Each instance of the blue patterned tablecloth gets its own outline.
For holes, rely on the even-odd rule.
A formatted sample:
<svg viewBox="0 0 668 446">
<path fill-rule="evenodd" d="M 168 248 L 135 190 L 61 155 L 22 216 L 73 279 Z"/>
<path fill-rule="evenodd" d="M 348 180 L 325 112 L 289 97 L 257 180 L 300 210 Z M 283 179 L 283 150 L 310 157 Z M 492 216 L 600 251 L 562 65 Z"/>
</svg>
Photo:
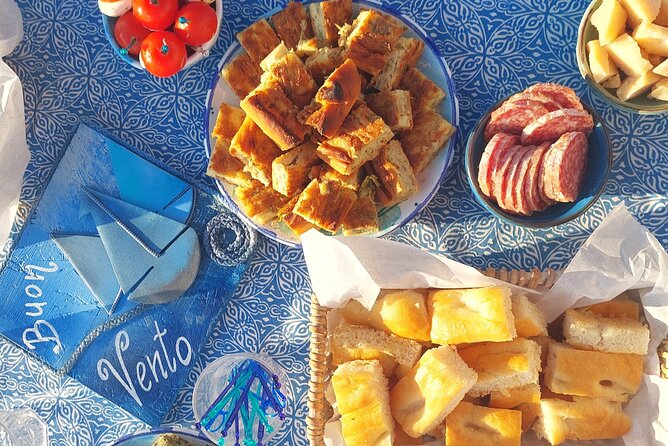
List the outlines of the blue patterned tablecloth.
<svg viewBox="0 0 668 446">
<path fill-rule="evenodd" d="M 416 219 L 389 237 L 480 267 L 533 268 L 562 268 L 595 227 L 614 206 L 624 201 L 635 215 L 655 233 L 664 246 L 668 243 L 668 120 L 664 117 L 643 117 L 612 109 L 589 90 L 578 73 L 574 49 L 579 21 L 588 2 L 584 0 L 430 0 L 391 1 L 387 3 L 422 26 L 444 54 L 454 75 L 461 107 L 461 138 L 465 138 L 481 114 L 500 98 L 539 81 L 550 80 L 570 85 L 603 114 L 614 140 L 614 166 L 604 197 L 579 219 L 549 230 L 527 230 L 494 219 L 474 201 L 464 173 L 461 146 L 438 195 Z M 204 174 L 205 164 L 203 120 L 205 97 L 218 62 L 236 33 L 284 0 L 225 0 L 225 20 L 220 39 L 209 58 L 171 79 L 158 80 L 125 64 L 111 49 L 104 36 L 95 0 L 19 0 L 24 20 L 25 39 L 7 61 L 23 80 L 28 141 L 33 154 L 23 193 L 28 203 L 34 200 L 81 119 L 111 132 L 118 140 L 147 152 L 204 188 L 214 185 Z M 198 372 L 221 354 L 244 351 L 265 351 L 289 372 L 292 395 L 288 422 L 274 444 L 306 445 L 305 428 L 307 376 L 309 281 L 301 252 L 262 238 L 255 259 L 207 344 L 166 423 L 191 425 L 190 393 Z M 108 445 L 120 436 L 147 427 L 140 422 L 72 380 L 60 378 L 6 343 L 0 343 L 0 410 L 31 406 L 48 424 L 52 445 Z"/>
</svg>

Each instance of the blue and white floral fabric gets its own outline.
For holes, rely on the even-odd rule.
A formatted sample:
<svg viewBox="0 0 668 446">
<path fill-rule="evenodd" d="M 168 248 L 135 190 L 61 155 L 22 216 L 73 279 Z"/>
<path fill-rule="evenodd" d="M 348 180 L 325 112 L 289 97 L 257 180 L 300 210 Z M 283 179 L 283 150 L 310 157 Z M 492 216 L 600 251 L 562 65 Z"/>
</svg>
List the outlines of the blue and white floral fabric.
<svg viewBox="0 0 668 446">
<path fill-rule="evenodd" d="M 584 0 L 389 0 L 384 3 L 424 27 L 448 61 L 456 82 L 461 110 L 461 139 L 465 138 L 480 116 L 499 99 L 538 81 L 556 81 L 570 86 L 601 113 L 609 127 L 614 145 L 614 166 L 604 197 L 579 219 L 549 230 L 522 229 L 497 220 L 475 202 L 465 178 L 461 146 L 438 195 L 414 221 L 388 237 L 445 255 L 477 267 L 538 268 L 565 266 L 579 246 L 614 206 L 623 201 L 665 246 L 668 242 L 668 120 L 664 117 L 637 116 L 610 107 L 586 86 L 577 69 L 575 50 L 578 24 L 588 3 Z M 205 98 L 220 59 L 236 33 L 286 0 L 224 0 L 224 23 L 219 40 L 210 57 L 171 79 L 158 80 L 126 64 L 114 54 L 105 38 L 95 0 L 18 0 L 24 18 L 25 38 L 7 62 L 21 78 L 24 86 L 28 141 L 33 154 L 24 190 L 25 199 L 34 201 L 81 119 L 110 132 L 117 140 L 144 151 L 204 189 L 214 185 L 205 175 L 204 129 Z M 292 397 L 286 425 L 273 444 L 305 446 L 309 282 L 301 252 L 260 237 L 256 256 L 205 348 L 166 423 L 188 426 L 193 422 L 190 402 L 192 387 L 198 373 L 215 358 L 227 353 L 265 351 L 289 372 Z M 147 427 L 71 379 L 60 378 L 6 343 L 0 343 L 0 410 L 30 406 L 48 423 L 52 445 L 108 445 L 121 436 Z"/>
</svg>

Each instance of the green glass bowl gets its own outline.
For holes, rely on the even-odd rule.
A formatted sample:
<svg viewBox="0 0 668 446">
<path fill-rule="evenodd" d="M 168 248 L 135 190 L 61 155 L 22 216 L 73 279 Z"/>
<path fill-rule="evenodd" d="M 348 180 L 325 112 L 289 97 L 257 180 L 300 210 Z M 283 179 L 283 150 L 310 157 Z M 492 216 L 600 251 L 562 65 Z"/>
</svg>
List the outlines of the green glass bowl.
<svg viewBox="0 0 668 446">
<path fill-rule="evenodd" d="M 577 46 L 577 58 L 578 66 L 582 76 L 592 89 L 598 93 L 605 101 L 617 108 L 639 114 L 657 114 L 668 113 L 668 102 L 654 99 L 643 95 L 627 101 L 621 101 L 616 95 L 616 89 L 607 89 L 597 83 L 594 79 L 589 66 L 588 57 L 586 49 L 587 42 L 598 39 L 598 31 L 591 23 L 591 16 L 598 8 L 602 4 L 602 0 L 593 0 L 585 12 L 579 27 Z"/>
</svg>

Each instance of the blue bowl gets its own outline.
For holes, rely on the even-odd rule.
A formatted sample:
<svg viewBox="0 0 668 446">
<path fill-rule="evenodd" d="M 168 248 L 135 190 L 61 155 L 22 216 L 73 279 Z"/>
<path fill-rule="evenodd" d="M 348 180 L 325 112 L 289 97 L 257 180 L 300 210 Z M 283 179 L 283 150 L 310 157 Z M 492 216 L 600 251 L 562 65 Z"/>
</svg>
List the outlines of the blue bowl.
<svg viewBox="0 0 668 446">
<path fill-rule="evenodd" d="M 209 55 L 210 50 L 216 42 L 219 36 L 223 17 L 223 9 L 222 0 L 215 0 L 214 4 L 218 20 L 218 25 L 215 33 L 211 40 L 199 47 L 194 48 L 188 46 L 188 57 L 185 66 L 181 69 L 183 70 L 193 65 Z M 128 54 L 122 54 L 120 51 L 121 49 L 114 36 L 114 28 L 118 17 L 112 17 L 101 14 L 104 31 L 106 37 L 114 52 L 127 63 L 141 70 L 144 69 L 138 58 Z"/>
<path fill-rule="evenodd" d="M 477 181 L 479 164 L 486 145 L 484 130 L 492 112 L 511 96 L 503 99 L 493 106 L 480 120 L 469 136 L 465 153 L 465 164 L 467 176 L 475 198 L 486 210 L 503 220 L 515 225 L 533 228 L 547 228 L 562 224 L 576 218 L 588 210 L 597 200 L 603 192 L 612 166 L 612 146 L 609 133 L 599 114 L 587 104 L 583 104 L 585 109 L 592 115 L 594 122 L 594 128 L 592 133 L 589 137 L 589 156 L 584 181 L 577 201 L 570 203 L 557 203 L 542 211 L 529 216 L 522 216 L 509 213 L 500 208 L 495 202 L 482 194 Z"/>
</svg>

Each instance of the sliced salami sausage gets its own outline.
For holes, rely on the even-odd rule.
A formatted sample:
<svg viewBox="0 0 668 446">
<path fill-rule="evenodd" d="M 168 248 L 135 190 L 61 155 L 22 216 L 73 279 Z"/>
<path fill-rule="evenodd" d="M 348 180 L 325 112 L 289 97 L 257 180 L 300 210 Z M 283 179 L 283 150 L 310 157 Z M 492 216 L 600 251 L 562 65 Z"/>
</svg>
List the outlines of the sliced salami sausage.
<svg viewBox="0 0 668 446">
<path fill-rule="evenodd" d="M 511 148 L 519 144 L 520 140 L 520 136 L 500 133 L 495 135 L 489 142 L 484 151 L 479 165 L 478 182 L 480 188 L 483 194 L 491 198 L 491 193 L 493 185 L 492 180 L 492 175 L 494 170 L 498 165 L 503 154 Z"/>
<path fill-rule="evenodd" d="M 523 145 L 540 144 L 546 142 L 553 142 L 560 138 L 563 134 L 571 132 L 581 132 L 589 134 L 593 128 L 593 118 L 589 113 L 583 110 L 571 109 L 562 109 L 556 111 L 550 112 L 536 119 L 524 128 L 521 140 Z"/>
<path fill-rule="evenodd" d="M 540 93 L 528 93 L 522 92 L 514 95 L 509 98 L 505 103 L 519 102 L 528 100 L 541 103 L 549 112 L 557 110 L 563 108 L 558 102 L 548 96 Z"/>
<path fill-rule="evenodd" d="M 490 120 L 486 126 L 484 135 L 487 140 L 491 139 L 496 133 L 507 133 L 520 135 L 525 127 L 536 119 L 548 113 L 548 111 L 541 103 L 536 101 L 525 100 L 521 102 L 505 103 L 491 114 Z"/>
<path fill-rule="evenodd" d="M 527 199 L 527 204 L 530 212 L 536 212 L 544 210 L 552 202 L 542 192 L 542 183 L 541 179 L 542 173 L 542 168 L 546 152 L 549 150 L 550 145 L 546 143 L 540 146 L 532 153 L 529 164 L 527 175 L 524 186 L 524 193 Z"/>
<path fill-rule="evenodd" d="M 512 203 L 513 207 L 519 214 L 530 215 L 533 210 L 529 204 L 528 197 L 525 191 L 525 185 L 529 171 L 531 160 L 538 147 L 536 146 L 527 146 L 520 160 L 511 184 L 512 198 Z"/>
<path fill-rule="evenodd" d="M 550 148 L 550 156 L 549 163 L 546 167 L 549 173 L 546 178 L 552 185 L 546 190 L 552 192 L 548 196 L 552 199 L 559 202 L 574 202 L 577 198 L 579 194 L 587 165 L 588 143 L 587 136 L 581 132 L 571 132 L 564 135 L 554 144 Z"/>
<path fill-rule="evenodd" d="M 534 94 L 541 94 L 550 98 L 562 106 L 562 108 L 571 108 L 583 110 L 584 108 L 577 94 L 571 88 L 561 85 L 553 83 L 539 83 L 527 88 L 523 93 Z"/>
</svg>

